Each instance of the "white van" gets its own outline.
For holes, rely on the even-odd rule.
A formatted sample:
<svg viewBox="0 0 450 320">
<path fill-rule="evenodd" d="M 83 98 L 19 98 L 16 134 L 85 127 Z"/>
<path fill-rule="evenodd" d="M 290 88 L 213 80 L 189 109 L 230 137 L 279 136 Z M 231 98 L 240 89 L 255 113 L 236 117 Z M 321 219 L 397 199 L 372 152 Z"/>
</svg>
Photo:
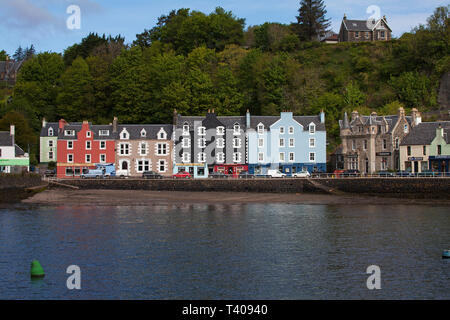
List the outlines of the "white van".
<svg viewBox="0 0 450 320">
<path fill-rule="evenodd" d="M 286 174 L 282 173 L 278 170 L 274 169 L 269 169 L 267 173 L 267 175 L 271 177 L 272 178 L 281 178 L 286 177 Z"/>
</svg>

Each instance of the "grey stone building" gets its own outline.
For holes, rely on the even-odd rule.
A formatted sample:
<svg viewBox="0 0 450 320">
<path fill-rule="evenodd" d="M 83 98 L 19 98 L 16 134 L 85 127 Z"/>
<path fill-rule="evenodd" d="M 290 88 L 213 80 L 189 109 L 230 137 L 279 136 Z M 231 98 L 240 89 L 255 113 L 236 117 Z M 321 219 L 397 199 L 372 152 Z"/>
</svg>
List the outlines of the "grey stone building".
<svg viewBox="0 0 450 320">
<path fill-rule="evenodd" d="M 392 30 L 388 25 L 386 17 L 376 20 L 348 20 L 345 14 L 341 24 L 339 35 L 339 42 L 350 42 L 373 41 L 387 41 L 391 40 L 392 36 Z"/>
<path fill-rule="evenodd" d="M 246 163 L 246 138 L 245 129 L 246 121 L 245 116 L 217 116 L 213 109 L 208 111 L 205 116 L 183 116 L 174 111 L 174 173 L 181 171 L 186 171 L 191 173 L 195 177 L 199 178 L 206 177 L 213 172 L 215 165 L 231 166 L 243 165 Z M 244 170 L 243 166 L 239 170 Z"/>
<path fill-rule="evenodd" d="M 358 170 L 363 173 L 374 173 L 378 171 L 391 170 L 400 170 L 400 161 L 399 152 L 402 139 L 410 132 L 411 128 L 421 123 L 421 116 L 417 109 L 412 110 L 411 116 L 406 116 L 404 108 L 399 108 L 397 115 L 379 116 L 374 112 L 368 116 L 361 115 L 356 111 L 353 110 L 350 121 L 346 113 L 343 120 L 339 120 L 340 130 L 340 134 L 342 141 L 342 148 L 339 149 L 344 162 L 344 169 L 349 169 Z"/>
</svg>

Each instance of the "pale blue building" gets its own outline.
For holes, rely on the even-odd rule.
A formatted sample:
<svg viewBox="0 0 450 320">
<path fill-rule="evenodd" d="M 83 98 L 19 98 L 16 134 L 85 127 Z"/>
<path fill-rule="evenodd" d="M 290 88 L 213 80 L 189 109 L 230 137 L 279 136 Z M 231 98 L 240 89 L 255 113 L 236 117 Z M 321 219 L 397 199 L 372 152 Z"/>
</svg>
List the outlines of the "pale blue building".
<svg viewBox="0 0 450 320">
<path fill-rule="evenodd" d="M 304 170 L 311 172 L 326 172 L 326 140 L 325 115 L 323 111 L 317 116 L 293 116 L 293 112 L 283 112 L 278 116 L 252 116 L 247 111 L 246 118 L 247 150 L 247 161 L 250 174 L 266 174 L 268 169 L 278 169 L 289 176 L 293 173 Z"/>
</svg>

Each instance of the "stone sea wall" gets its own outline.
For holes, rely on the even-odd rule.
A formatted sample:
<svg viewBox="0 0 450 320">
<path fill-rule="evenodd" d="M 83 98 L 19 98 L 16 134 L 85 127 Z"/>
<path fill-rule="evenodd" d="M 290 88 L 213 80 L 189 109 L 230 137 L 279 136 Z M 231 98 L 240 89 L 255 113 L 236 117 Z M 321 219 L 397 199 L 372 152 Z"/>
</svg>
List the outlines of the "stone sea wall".
<svg viewBox="0 0 450 320">
<path fill-rule="evenodd" d="M 40 186 L 44 184 L 41 179 L 41 176 L 37 174 L 0 174 L 0 203 L 5 202 L 15 202 L 25 198 L 34 193 L 26 189 Z"/>
<path fill-rule="evenodd" d="M 167 179 L 159 180 L 127 179 L 82 179 L 59 181 L 62 183 L 71 185 L 83 189 L 136 190 L 173 191 L 222 192 L 226 191 L 239 192 L 295 193 L 353 194 L 375 195 L 380 196 L 410 198 L 433 198 L 450 199 L 450 178 L 345 178 L 341 179 L 230 179 L 180 180 Z M 60 188 L 64 186 L 53 185 L 52 188 Z"/>
</svg>

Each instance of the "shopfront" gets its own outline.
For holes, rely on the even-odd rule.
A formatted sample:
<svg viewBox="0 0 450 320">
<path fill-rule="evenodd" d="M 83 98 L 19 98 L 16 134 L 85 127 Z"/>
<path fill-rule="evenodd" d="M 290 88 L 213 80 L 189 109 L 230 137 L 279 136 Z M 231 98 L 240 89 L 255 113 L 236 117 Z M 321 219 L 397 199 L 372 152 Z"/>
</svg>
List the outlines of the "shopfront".
<svg viewBox="0 0 450 320">
<path fill-rule="evenodd" d="M 214 168 L 214 172 L 219 172 L 235 178 L 237 178 L 241 172 L 246 171 L 248 171 L 248 165 L 236 164 L 225 164 L 221 165 L 215 165 Z"/>
<path fill-rule="evenodd" d="M 442 172 L 449 173 L 450 171 L 450 155 L 440 155 L 438 156 L 429 156 L 429 165 L 430 169 L 434 172 Z"/>
</svg>

